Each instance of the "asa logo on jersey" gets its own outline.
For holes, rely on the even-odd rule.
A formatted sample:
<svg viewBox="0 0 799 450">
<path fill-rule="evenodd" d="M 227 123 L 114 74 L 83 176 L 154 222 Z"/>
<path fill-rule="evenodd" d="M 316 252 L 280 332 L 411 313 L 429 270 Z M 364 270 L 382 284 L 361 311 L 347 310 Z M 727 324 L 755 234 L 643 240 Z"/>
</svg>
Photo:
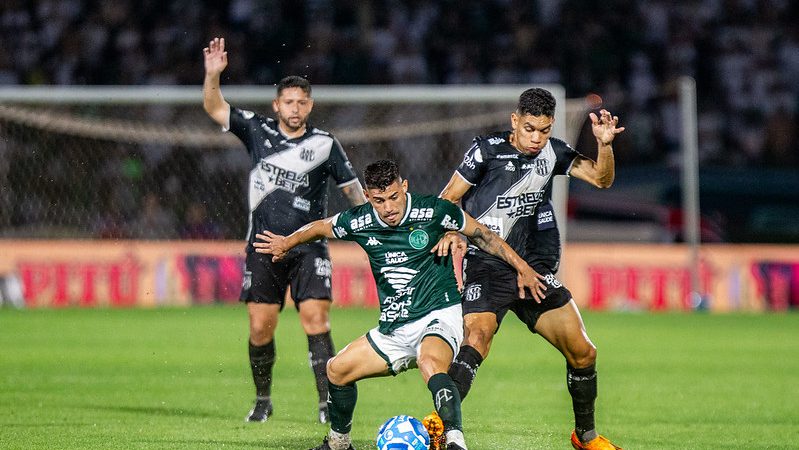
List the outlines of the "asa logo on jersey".
<svg viewBox="0 0 799 450">
<path fill-rule="evenodd" d="M 453 230 L 457 230 L 461 229 L 457 222 L 448 215 L 445 215 L 444 219 L 442 220 L 441 225 L 444 229 Z"/>
<path fill-rule="evenodd" d="M 372 214 L 365 214 L 351 220 L 350 223 L 350 227 L 354 232 L 361 229 L 372 224 L 373 223 Z"/>
<path fill-rule="evenodd" d="M 434 212 L 433 208 L 412 208 L 409 215 L 409 219 L 416 219 L 420 220 L 432 218 Z"/>
<path fill-rule="evenodd" d="M 307 173 L 301 173 L 288 170 L 282 168 L 274 165 L 262 159 L 261 164 L 261 168 L 266 178 L 267 182 L 276 188 L 295 193 L 298 188 L 309 186 L 309 177 Z"/>
</svg>

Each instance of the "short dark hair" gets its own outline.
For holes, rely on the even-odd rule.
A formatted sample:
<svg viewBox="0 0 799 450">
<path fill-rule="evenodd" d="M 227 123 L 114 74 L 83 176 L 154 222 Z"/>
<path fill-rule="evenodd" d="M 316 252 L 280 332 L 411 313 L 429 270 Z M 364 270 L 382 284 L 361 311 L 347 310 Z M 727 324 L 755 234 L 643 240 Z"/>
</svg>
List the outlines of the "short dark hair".
<svg viewBox="0 0 799 450">
<path fill-rule="evenodd" d="M 310 82 L 306 79 L 300 76 L 294 75 L 283 77 L 277 85 L 277 96 L 279 97 L 284 89 L 289 88 L 297 87 L 301 89 L 309 96 L 311 95 L 311 87 Z"/>
<path fill-rule="evenodd" d="M 554 117 L 556 101 L 553 95 L 547 90 L 540 88 L 532 88 L 524 91 L 520 96 L 517 108 L 517 114 L 522 115 L 543 116 Z"/>
<path fill-rule="evenodd" d="M 391 160 L 379 160 L 368 165 L 364 171 L 364 178 L 367 189 L 375 189 L 384 190 L 390 185 L 396 181 L 401 180 L 397 163 Z"/>
</svg>

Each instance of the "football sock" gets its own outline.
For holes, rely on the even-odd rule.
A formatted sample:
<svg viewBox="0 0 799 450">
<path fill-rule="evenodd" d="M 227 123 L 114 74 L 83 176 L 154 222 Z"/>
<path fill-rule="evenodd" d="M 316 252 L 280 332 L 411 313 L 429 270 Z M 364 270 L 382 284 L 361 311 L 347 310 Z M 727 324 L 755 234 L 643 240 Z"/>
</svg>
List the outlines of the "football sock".
<svg viewBox="0 0 799 450">
<path fill-rule="evenodd" d="M 332 383 L 328 383 L 329 395 L 328 405 L 330 417 L 331 429 L 337 433 L 346 434 L 350 432 L 352 424 L 352 419 L 357 399 L 357 388 L 355 384 L 340 386 Z"/>
<path fill-rule="evenodd" d="M 597 394 L 597 373 L 594 365 L 584 368 L 577 369 L 567 364 L 567 383 L 568 389 L 572 397 L 573 408 L 575 419 L 575 431 L 578 436 L 584 443 L 596 436 L 594 414 L 594 405 Z"/>
<path fill-rule="evenodd" d="M 483 360 L 483 358 L 477 350 L 470 346 L 466 345 L 461 347 L 459 352 L 449 369 L 448 373 L 457 387 L 462 402 L 468 393 L 472 385 L 478 369 Z"/>
<path fill-rule="evenodd" d="M 448 431 L 453 429 L 458 430 L 462 430 L 461 400 L 456 386 L 451 377 L 445 373 L 437 373 L 428 380 L 428 388 L 432 394 L 435 407 L 444 425 L 444 429 Z"/>
<path fill-rule="evenodd" d="M 249 356 L 253 379 L 256 387 L 256 395 L 261 398 L 267 398 L 271 395 L 272 374 L 272 370 L 275 360 L 275 348 L 274 339 L 267 344 L 260 346 L 256 346 L 249 342 Z"/>
<path fill-rule="evenodd" d="M 329 331 L 324 333 L 315 335 L 308 335 L 309 360 L 310 366 L 314 374 L 316 381 L 316 385 L 320 403 L 326 403 L 328 394 L 328 382 L 326 372 L 326 366 L 327 362 L 334 354 L 334 348 L 330 333 Z"/>
</svg>

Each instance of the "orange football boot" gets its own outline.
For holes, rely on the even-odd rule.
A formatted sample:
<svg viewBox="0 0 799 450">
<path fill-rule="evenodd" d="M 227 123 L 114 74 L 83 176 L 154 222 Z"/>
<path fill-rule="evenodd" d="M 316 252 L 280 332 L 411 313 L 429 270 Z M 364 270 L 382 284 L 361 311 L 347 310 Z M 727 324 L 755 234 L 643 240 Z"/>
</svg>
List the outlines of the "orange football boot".
<svg viewBox="0 0 799 450">
<path fill-rule="evenodd" d="M 422 423 L 427 430 L 430 437 L 430 443 L 429 450 L 445 450 L 446 442 L 446 437 L 444 433 L 444 428 L 442 420 L 436 411 L 434 411 L 423 418 Z"/>
<path fill-rule="evenodd" d="M 579 450 L 622 450 L 621 447 L 616 446 L 603 436 L 599 435 L 597 437 L 586 443 L 581 442 L 574 430 L 571 435 L 571 443 L 574 449 Z"/>
</svg>

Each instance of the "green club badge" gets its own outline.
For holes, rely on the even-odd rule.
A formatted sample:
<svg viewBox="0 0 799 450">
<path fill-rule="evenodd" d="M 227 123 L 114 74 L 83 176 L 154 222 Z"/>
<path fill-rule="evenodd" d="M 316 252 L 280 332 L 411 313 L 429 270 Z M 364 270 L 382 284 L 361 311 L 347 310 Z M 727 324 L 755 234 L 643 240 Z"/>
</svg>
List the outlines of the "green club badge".
<svg viewBox="0 0 799 450">
<path fill-rule="evenodd" d="M 424 230 L 418 229 L 410 233 L 408 240 L 410 244 L 413 248 L 418 250 L 425 248 L 429 241 L 429 236 Z"/>
</svg>

